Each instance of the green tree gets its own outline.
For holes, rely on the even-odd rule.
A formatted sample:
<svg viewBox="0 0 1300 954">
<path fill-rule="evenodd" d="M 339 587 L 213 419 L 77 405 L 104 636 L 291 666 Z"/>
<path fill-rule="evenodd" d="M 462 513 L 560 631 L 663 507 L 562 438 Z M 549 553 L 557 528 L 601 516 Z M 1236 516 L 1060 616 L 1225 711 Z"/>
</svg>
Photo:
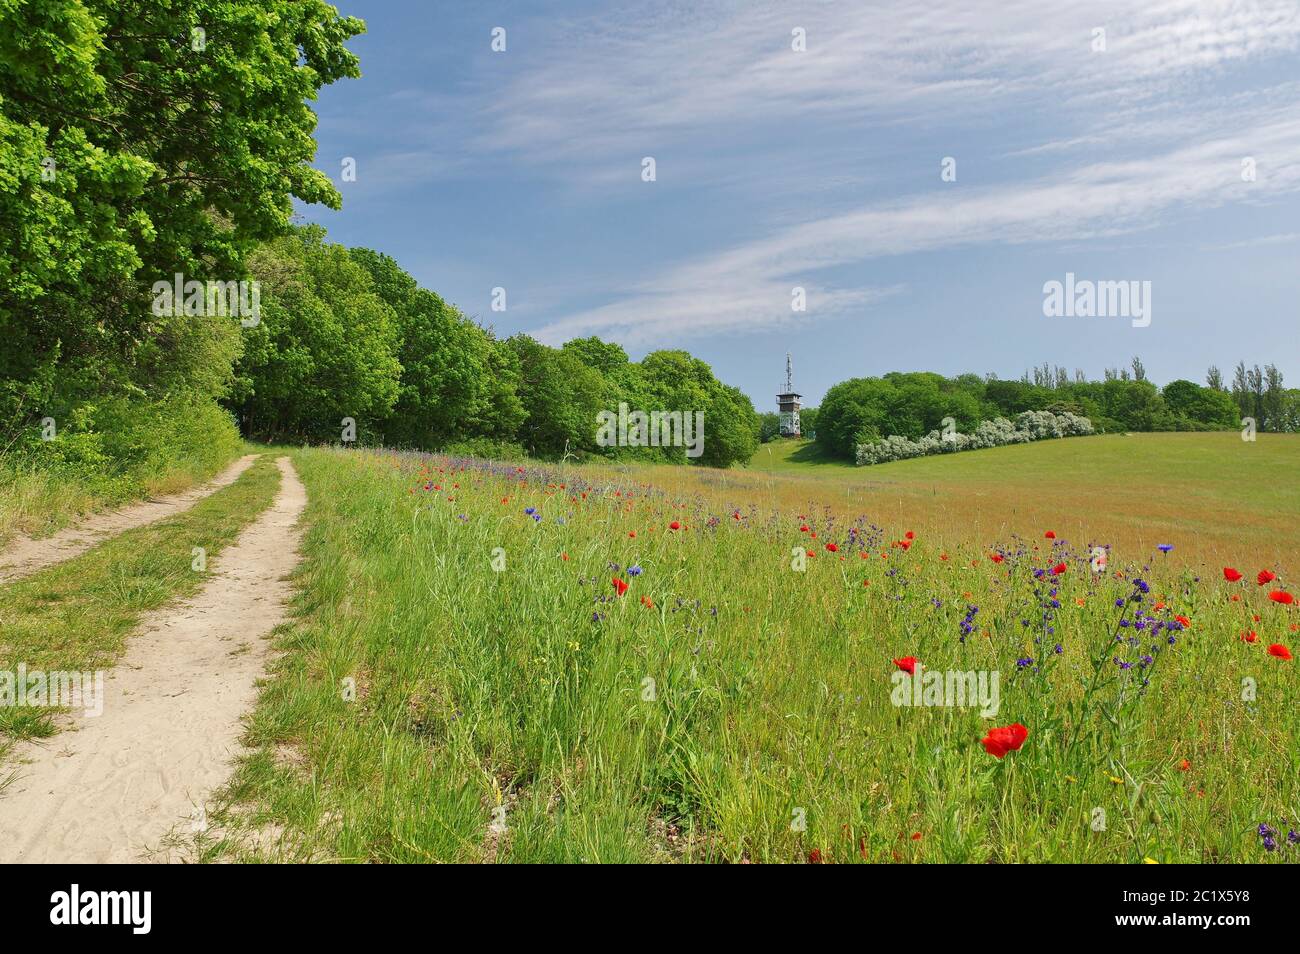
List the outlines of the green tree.
<svg viewBox="0 0 1300 954">
<path fill-rule="evenodd" d="M 260 248 L 251 258 L 251 267 L 262 286 L 262 321 L 247 332 L 245 351 L 237 366 L 238 378 L 233 403 L 247 435 L 339 440 L 342 418 L 352 418 L 358 424 L 358 439 L 368 443 L 375 438 L 375 425 L 389 415 L 398 397 L 401 368 L 397 354 L 400 341 L 396 313 L 375 291 L 370 272 L 356 263 L 346 248 L 324 242 L 324 229 L 308 225 Z"/>
</svg>

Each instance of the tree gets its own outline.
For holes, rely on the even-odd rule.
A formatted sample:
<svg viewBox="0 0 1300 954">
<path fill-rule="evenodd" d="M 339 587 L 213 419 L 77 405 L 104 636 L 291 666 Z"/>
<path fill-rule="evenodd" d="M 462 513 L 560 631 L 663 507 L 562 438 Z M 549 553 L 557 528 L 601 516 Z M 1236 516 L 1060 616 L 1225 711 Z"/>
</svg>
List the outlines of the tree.
<svg viewBox="0 0 1300 954">
<path fill-rule="evenodd" d="M 375 292 L 394 310 L 399 340 L 398 357 L 402 370 L 397 401 L 390 416 L 381 424 L 386 443 L 434 450 L 452 441 L 475 437 L 510 440 L 525 416 L 516 393 L 518 378 L 514 365 L 492 354 L 500 347 L 490 335 L 433 292 L 422 288 L 389 256 L 365 248 L 352 248 L 349 255 L 370 274 Z"/>
<path fill-rule="evenodd" d="M 398 319 L 393 309 L 376 293 L 371 275 L 341 246 L 326 243 L 321 226 L 306 226 L 260 248 L 251 258 L 252 269 L 262 286 L 262 321 L 247 332 L 245 351 L 237 365 L 238 379 L 232 404 L 249 435 L 339 440 L 342 418 L 356 420 L 362 442 L 376 434 L 376 425 L 389 415 L 399 395 L 400 376 Z"/>
<path fill-rule="evenodd" d="M 1221 373 L 1217 366 L 1212 365 L 1208 370 L 1206 379 L 1208 387 L 1216 391 L 1226 391 Z"/>
<path fill-rule="evenodd" d="M 359 74 L 357 60 L 344 46 L 364 25 L 318 0 L 44 0 L 33 3 L 0 2 L 0 182 L 0 331 L 1 427 L 16 427 L 24 416 L 110 394 L 158 397 L 185 389 L 211 397 L 225 389 L 239 344 L 238 324 L 190 314 L 159 316 L 149 310 L 151 284 L 182 272 L 187 279 L 233 281 L 245 277 L 244 259 L 255 243 L 283 231 L 292 212 L 292 199 L 338 207 L 339 196 L 324 174 L 312 168 L 315 119 L 309 104 L 325 84 Z"/>
</svg>

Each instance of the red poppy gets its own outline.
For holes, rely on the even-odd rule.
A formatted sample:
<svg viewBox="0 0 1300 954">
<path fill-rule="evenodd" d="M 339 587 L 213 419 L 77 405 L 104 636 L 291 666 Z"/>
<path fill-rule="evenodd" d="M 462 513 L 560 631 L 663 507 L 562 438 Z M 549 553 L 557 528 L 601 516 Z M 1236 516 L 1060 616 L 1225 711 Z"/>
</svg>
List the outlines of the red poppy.
<svg viewBox="0 0 1300 954">
<path fill-rule="evenodd" d="M 679 530 L 681 526 L 678 521 L 672 521 L 669 525 L 669 529 L 674 531 Z"/>
<path fill-rule="evenodd" d="M 1242 578 L 1242 574 L 1236 569 L 1229 567 L 1225 567 L 1223 570 L 1223 574 L 1226 581 L 1231 582 L 1237 582 Z"/>
<path fill-rule="evenodd" d="M 906 550 L 910 549 L 911 541 L 905 539 L 898 542 L 900 547 Z"/>
<path fill-rule="evenodd" d="M 1053 531 L 1049 530 L 1043 535 L 1047 539 L 1056 539 L 1056 535 Z"/>
<path fill-rule="evenodd" d="M 1179 622 L 1184 628 L 1191 628 L 1191 622 L 1189 618 L 1183 615 L 1176 615 L 1175 620 Z"/>
<path fill-rule="evenodd" d="M 628 584 L 620 578 L 616 577 L 611 581 L 618 595 L 621 596 L 628 590 Z"/>
<path fill-rule="evenodd" d="M 1004 561 L 1004 555 L 997 553 L 990 555 L 990 559 L 994 562 L 999 564 Z"/>
<path fill-rule="evenodd" d="M 1242 634 L 1241 639 L 1246 642 L 1253 643 L 1257 641 L 1257 635 L 1255 631 L 1247 631 Z"/>
<path fill-rule="evenodd" d="M 800 526 L 800 532 L 806 533 L 809 532 L 809 527 L 805 524 Z"/>
<path fill-rule="evenodd" d="M 911 836 L 911 840 L 918 841 L 922 839 L 922 834 L 919 832 L 914 832 Z"/>
<path fill-rule="evenodd" d="M 830 552 L 838 552 L 838 546 L 834 542 L 825 544 L 825 549 Z"/>
<path fill-rule="evenodd" d="M 822 863 L 822 856 L 819 849 L 813 849 L 808 856 L 808 862 L 811 864 L 818 864 Z"/>
<path fill-rule="evenodd" d="M 916 537 L 913 531 L 907 531 L 904 536 L 908 540 L 912 540 Z"/>
<path fill-rule="evenodd" d="M 1287 647 L 1281 644 L 1271 644 L 1267 650 L 1269 654 L 1284 661 L 1290 661 L 1293 657 Z"/>
<path fill-rule="evenodd" d="M 1269 593 L 1270 600 L 1283 605 L 1290 605 L 1294 603 L 1295 599 L 1291 593 L 1286 591 L 1274 590 Z"/>
<path fill-rule="evenodd" d="M 1181 760 L 1179 767 L 1180 771 L 1184 771 L 1185 772 L 1190 770 L 1190 761 L 1185 758 Z"/>
<path fill-rule="evenodd" d="M 635 538 L 637 533 L 633 530 L 628 533 L 629 538 Z"/>
<path fill-rule="evenodd" d="M 1267 570 L 1261 570 L 1257 576 L 1258 585 L 1262 586 L 1272 581 L 1276 578 L 1277 575 Z"/>
<path fill-rule="evenodd" d="M 1001 760 L 1010 751 L 1015 751 L 1019 750 L 1027 738 L 1029 730 L 1020 723 L 1016 723 L 1009 726 L 990 729 L 982 741 L 986 752 Z"/>
<path fill-rule="evenodd" d="M 900 670 L 905 672 L 911 675 L 915 675 L 915 668 L 917 664 L 917 658 L 913 656 L 898 658 L 893 660 L 894 665 Z"/>
<path fill-rule="evenodd" d="M 1051 571 L 1055 575 L 1060 575 L 1067 571 L 1067 566 L 1063 561 L 1054 566 Z"/>
</svg>

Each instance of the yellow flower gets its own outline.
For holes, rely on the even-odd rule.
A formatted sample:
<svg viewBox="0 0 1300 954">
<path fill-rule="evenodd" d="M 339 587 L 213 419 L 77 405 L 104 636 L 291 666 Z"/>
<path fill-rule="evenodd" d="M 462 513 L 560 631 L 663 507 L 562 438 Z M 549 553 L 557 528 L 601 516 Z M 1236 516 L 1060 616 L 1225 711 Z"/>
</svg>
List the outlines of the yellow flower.
<svg viewBox="0 0 1300 954">
<path fill-rule="evenodd" d="M 1146 864 L 1159 864 L 1159 862 L 1149 857 L 1145 857 L 1143 863 Z"/>
</svg>

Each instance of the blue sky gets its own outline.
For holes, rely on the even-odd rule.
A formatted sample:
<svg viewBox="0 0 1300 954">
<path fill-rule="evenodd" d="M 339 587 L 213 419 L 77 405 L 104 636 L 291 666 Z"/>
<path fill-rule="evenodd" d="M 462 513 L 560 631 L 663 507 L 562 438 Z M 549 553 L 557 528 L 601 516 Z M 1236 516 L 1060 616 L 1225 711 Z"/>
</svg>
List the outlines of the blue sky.
<svg viewBox="0 0 1300 954">
<path fill-rule="evenodd" d="M 1152 380 L 1203 379 L 1207 366 L 1275 362 L 1291 387 L 1300 386 L 1300 11 L 1295 0 L 1117 0 L 1064 4 L 1010 0 L 888 0 L 878 3 L 440 3 L 412 0 L 342 0 L 339 11 L 365 19 L 369 32 L 351 42 L 364 76 L 321 91 L 317 163 L 341 188 L 343 211 L 302 207 L 337 242 L 388 252 L 421 282 L 502 335 L 523 331 L 551 344 L 591 333 L 623 344 L 635 360 L 654 348 L 687 348 L 768 411 L 792 351 L 797 386 L 812 404 L 837 380 L 895 370 L 971 371 L 1013 378 L 1044 360 L 1096 377 L 1140 354 Z M 1151 324 L 1137 328 L 1124 318 L 1045 318 L 1043 285 L 1069 272 L 1081 279 L 1152 282 Z M 791 311 L 791 289 L 806 288 L 807 311 Z M 492 288 L 506 289 L 506 311 L 491 311 Z M 341 181 L 344 157 L 356 160 L 356 181 Z M 956 159 L 956 181 L 940 178 L 944 157 Z M 656 181 L 642 180 L 642 158 L 654 157 Z M 505 52 L 490 48 L 495 27 L 505 29 Z M 1242 177 L 1245 159 L 1254 160 L 1254 182 Z M 791 49 L 798 28 L 807 49 Z"/>
</svg>

